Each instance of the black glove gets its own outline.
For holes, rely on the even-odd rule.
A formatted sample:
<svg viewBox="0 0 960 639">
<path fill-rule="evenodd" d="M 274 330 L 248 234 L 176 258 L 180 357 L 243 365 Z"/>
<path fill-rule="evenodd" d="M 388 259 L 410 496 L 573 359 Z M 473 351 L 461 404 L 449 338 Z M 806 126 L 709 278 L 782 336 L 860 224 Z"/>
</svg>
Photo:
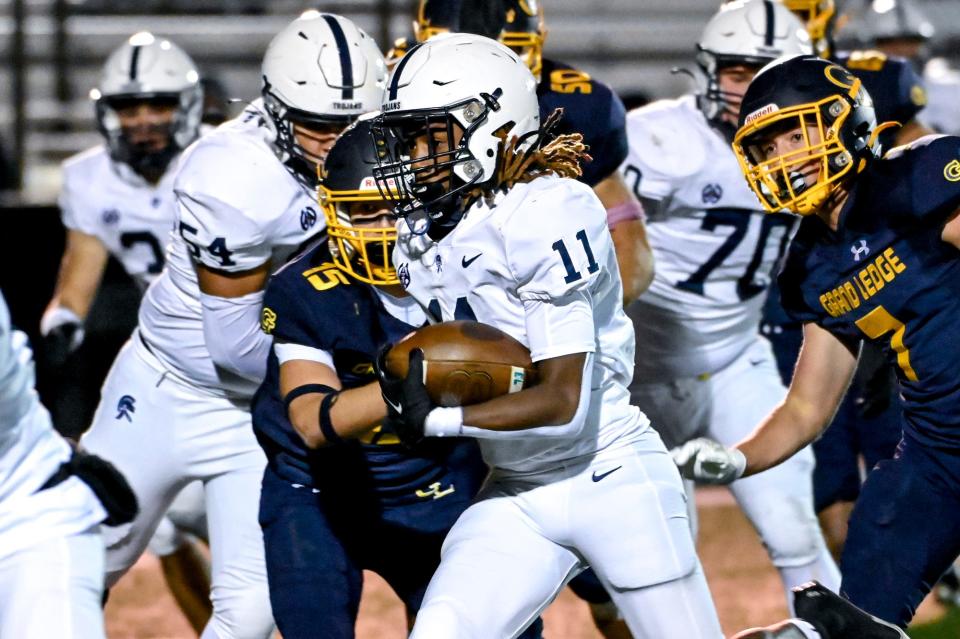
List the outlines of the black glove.
<svg viewBox="0 0 960 639">
<path fill-rule="evenodd" d="M 435 407 L 428 394 L 423 381 L 423 352 L 420 348 L 410 351 L 408 373 L 405 378 L 397 378 L 387 373 L 383 365 L 386 352 L 383 348 L 378 356 L 376 366 L 383 397 L 387 405 L 387 416 L 384 425 L 395 433 L 403 444 L 409 447 L 417 446 L 424 438 L 424 428 L 426 419 L 431 410 Z"/>
<path fill-rule="evenodd" d="M 67 322 L 54 327 L 42 338 L 42 349 L 45 363 L 55 369 L 63 366 L 67 359 L 79 346 L 82 333 L 78 334 L 82 328 L 79 323 Z"/>
<path fill-rule="evenodd" d="M 386 344 L 379 349 L 374 364 L 381 390 L 382 396 L 388 407 L 388 413 L 401 405 L 401 387 L 404 379 L 393 376 L 386 370 L 386 358 L 393 345 L 391 344 Z"/>
</svg>

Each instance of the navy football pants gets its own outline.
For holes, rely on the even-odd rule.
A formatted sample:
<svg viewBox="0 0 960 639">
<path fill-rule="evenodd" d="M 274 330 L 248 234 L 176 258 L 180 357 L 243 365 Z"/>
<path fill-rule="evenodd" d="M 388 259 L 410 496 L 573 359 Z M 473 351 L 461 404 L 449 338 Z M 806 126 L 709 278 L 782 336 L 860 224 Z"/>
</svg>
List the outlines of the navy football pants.
<svg viewBox="0 0 960 639">
<path fill-rule="evenodd" d="M 893 459 L 881 461 L 868 477 L 851 516 L 848 537 L 841 561 L 841 593 L 862 609 L 886 621 L 904 626 L 912 619 L 918 605 L 943 573 L 960 554 L 960 451 L 947 451 L 929 448 L 905 436 Z"/>
</svg>

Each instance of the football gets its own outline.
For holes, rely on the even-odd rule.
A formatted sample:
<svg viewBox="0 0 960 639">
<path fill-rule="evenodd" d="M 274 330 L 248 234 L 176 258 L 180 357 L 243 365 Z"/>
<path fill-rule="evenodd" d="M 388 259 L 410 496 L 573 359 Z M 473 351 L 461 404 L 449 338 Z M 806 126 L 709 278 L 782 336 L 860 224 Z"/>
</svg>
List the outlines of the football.
<svg viewBox="0 0 960 639">
<path fill-rule="evenodd" d="M 421 348 L 424 354 L 424 382 L 431 399 L 441 407 L 464 406 L 482 402 L 495 397 L 519 391 L 536 383 L 536 370 L 531 361 L 529 351 L 522 343 L 495 327 L 475 321 L 452 321 L 426 326 L 410 334 L 392 347 L 385 357 L 386 372 L 397 377 L 406 377 L 411 349 Z"/>
</svg>

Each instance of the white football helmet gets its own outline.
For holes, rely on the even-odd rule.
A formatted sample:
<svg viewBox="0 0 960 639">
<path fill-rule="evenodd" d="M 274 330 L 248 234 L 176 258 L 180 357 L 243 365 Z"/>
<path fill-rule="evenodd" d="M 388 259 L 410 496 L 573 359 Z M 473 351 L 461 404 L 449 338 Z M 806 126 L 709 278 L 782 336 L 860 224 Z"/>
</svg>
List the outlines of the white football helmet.
<svg viewBox="0 0 960 639">
<path fill-rule="evenodd" d="M 527 66 L 512 50 L 492 39 L 464 32 L 436 35 L 428 41 L 414 46 L 396 65 L 388 82 L 383 108 L 374 125 L 374 135 L 383 152 L 374 175 L 380 185 L 396 186 L 399 202 L 396 212 L 402 218 L 416 212 L 424 212 L 424 232 L 431 223 L 450 228 L 460 220 L 467 192 L 491 183 L 496 177 L 506 142 L 516 137 L 515 153 L 521 153 L 530 148 L 540 127 L 539 107 L 536 92 L 537 82 Z M 418 138 L 426 142 L 426 154 L 412 158 Z"/>
<path fill-rule="evenodd" d="M 293 133 L 294 124 L 344 128 L 362 114 L 379 109 L 387 76 L 386 63 L 375 41 L 351 21 L 341 16 L 308 10 L 277 34 L 269 45 L 262 63 L 262 92 L 265 108 L 276 130 L 275 142 L 279 157 L 298 177 L 312 185 L 316 183 L 317 173 L 316 161 L 299 146 Z"/>
<path fill-rule="evenodd" d="M 720 116 L 728 106 L 728 99 L 741 96 L 727 96 L 719 88 L 718 71 L 726 66 L 739 65 L 754 66 L 758 69 L 778 57 L 812 53 L 811 41 L 803 23 L 778 0 L 737 0 L 723 5 L 705 26 L 697 46 L 697 62 L 706 79 L 706 88 L 698 97 L 698 105 L 706 117 L 716 126 L 721 125 Z"/>
<path fill-rule="evenodd" d="M 162 171 L 175 156 L 198 137 L 202 116 L 203 96 L 198 69 L 192 59 L 179 47 L 167 39 L 159 38 L 148 32 L 139 32 L 110 54 L 104 65 L 99 86 L 90 93 L 95 102 L 98 127 L 105 138 L 112 158 L 128 164 L 139 172 L 150 169 Z M 157 152 L 144 152 L 128 142 L 123 133 L 116 107 L 128 101 L 173 101 L 177 107 L 170 128 L 170 143 L 164 150 Z"/>
</svg>

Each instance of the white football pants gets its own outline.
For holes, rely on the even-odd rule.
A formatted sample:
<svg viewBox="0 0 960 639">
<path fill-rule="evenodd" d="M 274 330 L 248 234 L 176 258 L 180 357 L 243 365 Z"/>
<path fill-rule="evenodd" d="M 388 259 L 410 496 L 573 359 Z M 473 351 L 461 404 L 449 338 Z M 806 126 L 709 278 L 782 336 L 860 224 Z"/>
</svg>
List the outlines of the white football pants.
<svg viewBox="0 0 960 639">
<path fill-rule="evenodd" d="M 249 409 L 185 383 L 164 369 L 135 333 L 119 354 L 104 384 L 100 403 L 91 428 L 81 440 L 86 449 L 114 463 L 124 474 L 138 497 L 141 512 L 131 525 L 105 529 L 107 585 L 112 586 L 140 557 L 176 495 L 193 480 L 203 481 L 210 541 L 213 616 L 203 634 L 204 639 L 269 638 L 273 625 L 267 585 L 262 535 L 258 521 L 259 497 L 265 457 L 254 436 Z"/>
<path fill-rule="evenodd" d="M 194 481 L 187 485 L 174 499 L 170 507 L 160 521 L 148 545 L 149 550 L 160 558 L 173 554 L 194 538 L 208 542 L 209 536 L 206 518 L 206 506 L 202 481 Z"/>
<path fill-rule="evenodd" d="M 650 451 L 649 439 L 658 435 L 647 430 L 645 442 L 614 446 L 593 455 L 573 460 L 550 471 L 511 475 L 495 469 L 476 502 L 460 516 L 443 543 L 441 564 L 428 586 L 411 638 L 504 639 L 517 637 L 547 606 L 567 582 L 587 565 L 593 567 L 637 639 L 680 637 L 687 639 L 720 639 L 723 633 L 690 534 L 684 494 L 676 467 L 664 449 Z"/>
<path fill-rule="evenodd" d="M 103 541 L 98 526 L 85 532 L 48 539 L 6 557 L 0 560 L 0 638 L 58 639 L 101 639 L 105 637 L 102 607 L 104 556 Z"/>
</svg>

